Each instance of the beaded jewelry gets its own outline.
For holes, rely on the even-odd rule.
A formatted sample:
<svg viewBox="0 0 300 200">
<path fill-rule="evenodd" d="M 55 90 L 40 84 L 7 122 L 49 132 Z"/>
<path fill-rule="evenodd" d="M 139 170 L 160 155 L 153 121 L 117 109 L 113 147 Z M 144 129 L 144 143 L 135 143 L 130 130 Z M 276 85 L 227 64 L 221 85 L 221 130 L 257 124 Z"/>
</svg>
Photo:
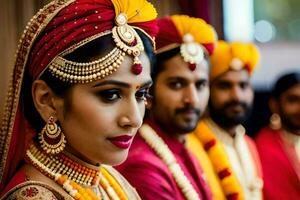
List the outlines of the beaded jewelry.
<svg viewBox="0 0 300 200">
<path fill-rule="evenodd" d="M 204 51 L 202 47 L 198 43 L 194 41 L 194 39 L 193 35 L 188 33 L 183 36 L 183 42 L 185 42 L 180 45 L 180 52 L 185 62 L 189 63 L 189 66 L 190 70 L 194 71 L 196 67 L 196 65 L 200 63 L 204 58 Z"/>
<path fill-rule="evenodd" d="M 140 63 L 139 57 L 141 53 L 144 49 L 143 43 L 137 32 L 132 27 L 127 24 L 127 17 L 125 13 L 120 13 L 115 19 L 116 25 L 111 31 L 107 31 L 93 36 L 88 38 L 73 46 L 64 51 L 61 55 L 56 56 L 49 65 L 49 69 L 52 74 L 53 75 L 63 81 L 73 83 L 87 83 L 96 80 L 101 79 L 111 74 L 117 70 L 120 66 L 123 61 L 126 54 L 134 57 L 133 60 L 133 65 L 131 70 L 133 74 L 139 75 L 142 71 L 141 61 Z M 116 47 L 109 53 L 105 56 L 95 61 L 82 63 L 80 62 L 70 61 L 62 57 L 65 55 L 72 52 L 87 43 L 98 38 L 111 33 L 115 43 Z"/>
<path fill-rule="evenodd" d="M 65 147 L 66 141 L 65 137 L 59 126 L 54 122 L 54 118 L 51 116 L 48 120 L 47 124 L 45 126 L 39 134 L 39 141 L 41 146 L 43 150 L 49 154 L 57 154 L 61 152 L 62 152 Z"/>
<path fill-rule="evenodd" d="M 95 199 L 97 200 L 102 199 L 96 195 L 90 188 L 84 188 L 87 187 L 102 187 L 111 200 L 126 200 L 128 199 L 121 187 L 114 178 L 105 168 L 101 167 L 90 166 L 85 166 L 75 161 L 66 155 L 62 153 L 57 155 L 49 155 L 42 151 L 33 144 L 32 144 L 26 153 L 26 158 L 24 158 L 41 172 L 48 177 L 55 180 L 59 185 L 75 199 Z"/>
</svg>

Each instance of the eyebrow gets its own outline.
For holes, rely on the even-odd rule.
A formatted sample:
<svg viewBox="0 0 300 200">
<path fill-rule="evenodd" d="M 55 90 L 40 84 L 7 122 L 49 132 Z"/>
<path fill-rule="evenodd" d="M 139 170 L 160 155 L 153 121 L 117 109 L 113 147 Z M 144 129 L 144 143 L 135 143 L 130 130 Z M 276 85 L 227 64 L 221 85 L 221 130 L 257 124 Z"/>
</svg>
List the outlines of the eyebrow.
<svg viewBox="0 0 300 200">
<path fill-rule="evenodd" d="M 173 80 L 178 81 L 183 81 L 188 82 L 188 80 L 186 78 L 178 76 L 174 77 L 171 77 L 167 78 L 167 81 L 175 81 Z M 201 77 L 197 79 L 196 82 L 208 81 L 208 77 Z"/>
<path fill-rule="evenodd" d="M 97 83 L 94 85 L 93 86 L 93 87 L 97 87 L 107 85 L 114 85 L 119 86 L 125 88 L 130 88 L 131 86 L 130 84 L 123 82 L 115 80 L 108 80 L 104 81 Z M 142 84 L 141 88 L 142 88 L 152 85 L 152 80 L 149 80 Z"/>
<path fill-rule="evenodd" d="M 151 87 L 151 86 L 153 83 L 153 81 L 152 80 L 148 80 L 150 81 L 145 81 L 147 82 L 143 83 L 141 87 L 138 88 L 142 88 Z"/>
</svg>

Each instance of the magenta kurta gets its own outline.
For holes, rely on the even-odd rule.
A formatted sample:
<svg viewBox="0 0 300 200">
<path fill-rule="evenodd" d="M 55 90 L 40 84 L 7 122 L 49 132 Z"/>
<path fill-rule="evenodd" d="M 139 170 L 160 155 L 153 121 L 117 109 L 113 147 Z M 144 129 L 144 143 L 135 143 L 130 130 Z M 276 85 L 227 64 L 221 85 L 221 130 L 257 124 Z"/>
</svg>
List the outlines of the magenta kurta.
<svg viewBox="0 0 300 200">
<path fill-rule="evenodd" d="M 285 199 L 292 200 L 300 200 L 300 163 L 296 156 L 295 150 L 287 144 L 285 144 L 280 131 L 273 130 L 270 128 L 263 128 L 258 134 L 256 141 L 258 151 L 260 155 L 263 170 L 264 184 L 264 200 L 281 200 Z"/>
<path fill-rule="evenodd" d="M 116 168 L 137 190 L 143 200 L 186 200 L 181 190 L 177 185 L 170 171 L 167 166 L 148 144 L 144 140 L 138 133 L 130 149 L 128 159 L 121 165 Z M 201 168 L 195 158 L 182 143 L 162 132 L 158 126 L 153 121 L 148 121 L 147 124 L 151 126 L 161 138 L 162 138 L 174 155 L 178 163 L 202 200 L 211 200 L 211 195 L 207 183 L 203 178 L 203 174 Z"/>
</svg>

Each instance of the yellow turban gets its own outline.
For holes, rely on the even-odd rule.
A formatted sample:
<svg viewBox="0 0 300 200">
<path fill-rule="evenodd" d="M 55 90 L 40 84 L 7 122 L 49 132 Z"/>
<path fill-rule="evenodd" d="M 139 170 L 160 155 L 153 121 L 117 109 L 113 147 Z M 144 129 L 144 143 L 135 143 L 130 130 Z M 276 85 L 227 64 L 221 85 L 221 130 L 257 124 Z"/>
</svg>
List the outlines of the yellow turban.
<svg viewBox="0 0 300 200">
<path fill-rule="evenodd" d="M 210 79 L 213 80 L 218 76 L 230 70 L 237 70 L 246 69 L 251 75 L 254 70 L 258 62 L 259 62 L 260 56 L 258 49 L 254 44 L 250 43 L 234 42 L 230 43 L 223 41 L 218 41 L 216 48 L 214 52 L 211 56 L 211 64 Z"/>
</svg>

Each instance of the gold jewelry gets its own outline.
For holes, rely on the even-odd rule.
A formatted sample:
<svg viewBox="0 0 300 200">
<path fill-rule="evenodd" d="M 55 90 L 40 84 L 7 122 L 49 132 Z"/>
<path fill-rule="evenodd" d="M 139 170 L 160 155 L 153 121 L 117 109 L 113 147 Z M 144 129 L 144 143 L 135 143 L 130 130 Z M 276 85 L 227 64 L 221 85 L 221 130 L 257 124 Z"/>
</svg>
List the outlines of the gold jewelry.
<svg viewBox="0 0 300 200">
<path fill-rule="evenodd" d="M 275 130 L 277 130 L 281 128 L 281 119 L 279 115 L 280 114 L 274 113 L 271 115 L 269 122 L 270 120 L 270 127 Z"/>
<path fill-rule="evenodd" d="M 204 58 L 204 51 L 203 49 L 198 43 L 194 42 L 194 38 L 193 35 L 188 33 L 183 36 L 183 42 L 180 47 L 180 52 L 185 62 L 189 63 L 189 67 L 192 71 L 195 70 L 197 64 L 199 64 Z"/>
<path fill-rule="evenodd" d="M 232 70 L 238 71 L 242 69 L 245 65 L 239 58 L 236 57 L 232 59 L 229 65 Z"/>
<path fill-rule="evenodd" d="M 65 147 L 66 140 L 64 135 L 59 126 L 54 122 L 54 118 L 51 116 L 48 120 L 47 124 L 45 126 L 41 132 L 39 134 L 39 141 L 43 150 L 47 153 L 50 154 L 57 154 L 61 152 L 62 152 Z"/>
<path fill-rule="evenodd" d="M 63 153 L 58 155 L 51 155 L 47 154 L 39 149 L 33 143 L 26 152 L 26 161 L 32 165 L 42 173 L 46 176 L 54 180 L 67 192 L 75 199 L 99 199 L 99 196 L 90 189 L 101 187 L 109 197 L 109 199 L 116 200 L 129 200 L 126 194 L 121 186 L 110 173 L 108 170 L 103 167 L 99 166 L 93 166 L 80 160 L 80 162 L 73 160 L 74 156 L 69 157 Z"/>
<path fill-rule="evenodd" d="M 72 46 L 56 57 L 50 62 L 49 67 L 50 72 L 56 77 L 63 81 L 71 83 L 87 83 L 96 80 L 104 78 L 114 72 L 119 68 L 123 61 L 126 54 L 133 57 L 133 61 L 132 72 L 137 75 L 142 72 L 142 67 L 140 62 L 139 57 L 141 53 L 144 49 L 143 43 L 141 39 L 135 29 L 127 24 L 127 17 L 125 13 L 120 13 L 115 19 L 116 24 L 111 31 L 106 31 L 95 35 L 84 40 L 79 43 Z M 62 57 L 72 52 L 85 44 L 102 36 L 110 34 L 111 33 L 115 43 L 116 47 L 110 52 L 105 56 L 97 60 L 90 62 L 77 62 L 68 60 Z"/>
</svg>

